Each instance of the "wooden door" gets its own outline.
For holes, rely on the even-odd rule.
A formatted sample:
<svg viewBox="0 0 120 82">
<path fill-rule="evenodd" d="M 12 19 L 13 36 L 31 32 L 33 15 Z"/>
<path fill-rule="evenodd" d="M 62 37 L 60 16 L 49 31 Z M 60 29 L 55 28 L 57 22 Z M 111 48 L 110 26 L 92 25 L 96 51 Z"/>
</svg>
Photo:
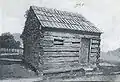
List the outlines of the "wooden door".
<svg viewBox="0 0 120 82">
<path fill-rule="evenodd" d="M 90 39 L 84 38 L 83 39 L 82 37 L 81 42 L 80 55 L 81 55 L 80 58 L 80 62 L 82 63 L 86 63 L 86 65 L 89 61 L 89 54 L 90 48 L 89 50 L 90 46 Z"/>
</svg>

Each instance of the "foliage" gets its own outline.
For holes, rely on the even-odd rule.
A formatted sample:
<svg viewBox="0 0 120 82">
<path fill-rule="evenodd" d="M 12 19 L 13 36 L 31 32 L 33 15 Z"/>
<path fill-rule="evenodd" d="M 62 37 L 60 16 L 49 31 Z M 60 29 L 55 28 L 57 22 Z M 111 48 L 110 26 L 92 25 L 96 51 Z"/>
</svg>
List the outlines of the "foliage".
<svg viewBox="0 0 120 82">
<path fill-rule="evenodd" d="M 24 17 L 27 18 L 28 16 L 29 10 L 27 10 L 26 12 L 25 10 L 25 14 Z"/>
<path fill-rule="evenodd" d="M 19 41 L 15 41 L 14 36 L 8 32 L 4 33 L 0 36 L 0 44 L 1 48 L 20 48 L 20 42 Z"/>
</svg>

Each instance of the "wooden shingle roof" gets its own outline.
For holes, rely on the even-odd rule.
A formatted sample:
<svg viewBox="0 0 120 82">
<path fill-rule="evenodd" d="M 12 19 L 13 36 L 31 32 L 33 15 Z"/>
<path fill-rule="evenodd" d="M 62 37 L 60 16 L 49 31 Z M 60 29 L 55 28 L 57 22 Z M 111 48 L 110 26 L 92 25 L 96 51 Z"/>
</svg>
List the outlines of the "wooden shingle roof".
<svg viewBox="0 0 120 82">
<path fill-rule="evenodd" d="M 97 28 L 89 21 L 87 20 L 80 14 L 70 12 L 57 10 L 56 9 L 52 9 L 43 7 L 31 6 L 31 7 L 39 20 L 40 24 L 41 22 L 42 27 L 46 27 L 47 29 L 47 27 L 54 28 L 61 28 L 75 30 L 85 31 L 90 32 L 101 33 L 101 31 Z"/>
</svg>

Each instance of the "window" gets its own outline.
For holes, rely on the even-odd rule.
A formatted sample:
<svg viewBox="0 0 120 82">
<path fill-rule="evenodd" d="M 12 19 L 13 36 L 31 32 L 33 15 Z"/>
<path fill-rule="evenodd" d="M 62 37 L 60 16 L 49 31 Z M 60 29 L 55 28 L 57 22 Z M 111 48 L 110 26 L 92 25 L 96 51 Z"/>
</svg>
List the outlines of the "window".
<svg viewBox="0 0 120 82">
<path fill-rule="evenodd" d="M 63 41 L 65 40 L 59 39 L 54 39 L 54 45 L 63 45 L 64 44 Z"/>
</svg>

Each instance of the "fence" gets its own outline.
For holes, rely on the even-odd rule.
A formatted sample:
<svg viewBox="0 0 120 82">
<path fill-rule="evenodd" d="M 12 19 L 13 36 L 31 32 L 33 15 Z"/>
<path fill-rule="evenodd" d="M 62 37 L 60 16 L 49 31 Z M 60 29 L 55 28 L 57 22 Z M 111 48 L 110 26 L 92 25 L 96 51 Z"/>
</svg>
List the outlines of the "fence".
<svg viewBox="0 0 120 82">
<path fill-rule="evenodd" d="M 17 49 L 5 48 L 0 48 L 0 54 L 7 53 L 17 53 L 22 54 L 23 53 L 23 49 L 21 48 Z"/>
</svg>

